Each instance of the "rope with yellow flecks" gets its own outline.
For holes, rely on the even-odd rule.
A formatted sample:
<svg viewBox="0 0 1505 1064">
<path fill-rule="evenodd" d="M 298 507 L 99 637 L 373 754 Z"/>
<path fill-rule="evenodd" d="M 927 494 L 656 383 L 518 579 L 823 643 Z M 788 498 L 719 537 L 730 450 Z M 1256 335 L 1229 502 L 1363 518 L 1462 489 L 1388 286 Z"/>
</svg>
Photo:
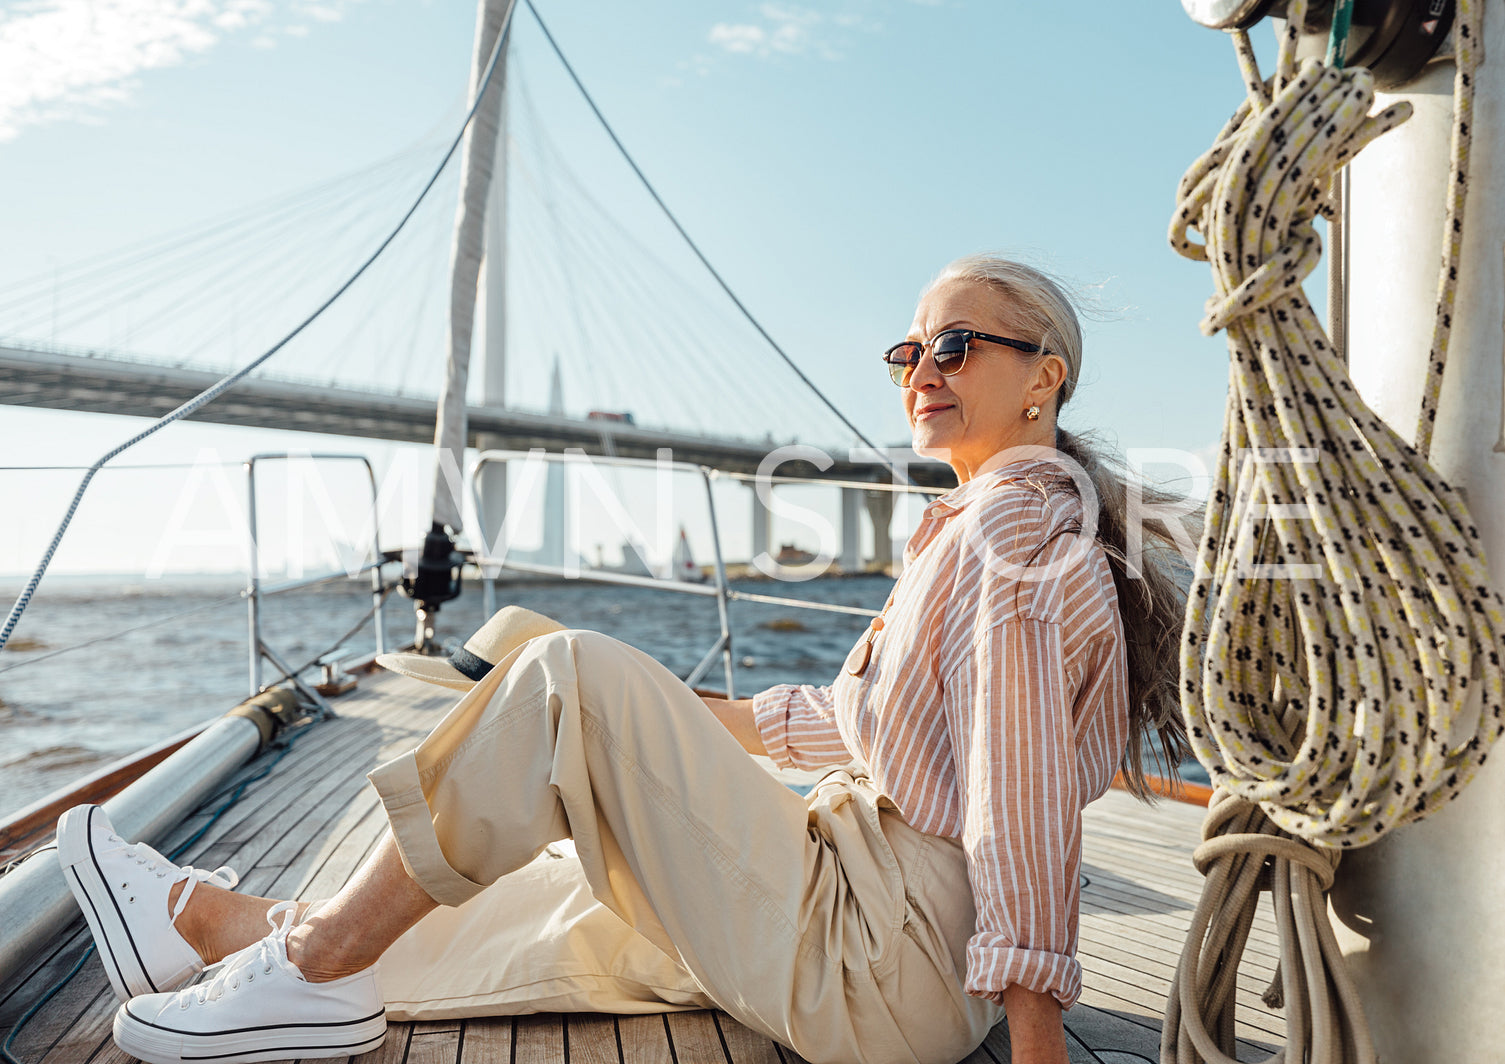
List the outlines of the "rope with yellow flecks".
<svg viewBox="0 0 1505 1064">
<path fill-rule="evenodd" d="M 1458 796 L 1505 727 L 1505 678 L 1500 659 L 1505 603 L 1491 585 L 1478 535 L 1462 499 L 1426 462 L 1456 295 L 1479 19 L 1477 0 L 1459 0 L 1455 30 L 1458 69 L 1452 163 L 1437 322 L 1415 449 L 1363 404 L 1300 286 L 1322 256 L 1314 220 L 1328 211 L 1331 179 L 1360 149 L 1410 116 L 1405 102 L 1371 114 L 1375 96 L 1369 72 L 1295 61 L 1295 42 L 1308 4 L 1292 0 L 1275 79 L 1264 82 L 1244 34 L 1234 40 L 1250 96 L 1183 179 L 1169 238 L 1178 253 L 1211 264 L 1215 288 L 1202 329 L 1227 331 L 1232 362 L 1222 452 L 1209 501 L 1182 644 L 1182 700 L 1193 749 L 1218 789 L 1194 860 L 1207 878 L 1167 1008 L 1162 1064 L 1234 1063 L 1234 999 L 1238 964 L 1261 890 L 1272 891 L 1282 959 L 1266 1001 L 1285 1005 L 1290 1051 L 1273 1058 L 1336 1064 L 1375 1060 L 1361 1009 L 1328 921 L 1325 896 L 1342 849 L 1366 845 Z"/>
</svg>

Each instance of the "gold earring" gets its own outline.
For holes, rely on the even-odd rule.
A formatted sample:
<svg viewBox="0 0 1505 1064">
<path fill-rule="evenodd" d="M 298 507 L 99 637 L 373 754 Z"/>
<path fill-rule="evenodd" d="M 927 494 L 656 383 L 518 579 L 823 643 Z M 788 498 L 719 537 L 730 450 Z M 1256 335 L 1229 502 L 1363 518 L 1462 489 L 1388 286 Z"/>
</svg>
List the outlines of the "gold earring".
<svg viewBox="0 0 1505 1064">
<path fill-rule="evenodd" d="M 1036 405 L 1031 405 L 1024 414 L 1028 420 L 1035 421 L 1039 419 L 1040 413 L 1040 408 Z"/>
</svg>

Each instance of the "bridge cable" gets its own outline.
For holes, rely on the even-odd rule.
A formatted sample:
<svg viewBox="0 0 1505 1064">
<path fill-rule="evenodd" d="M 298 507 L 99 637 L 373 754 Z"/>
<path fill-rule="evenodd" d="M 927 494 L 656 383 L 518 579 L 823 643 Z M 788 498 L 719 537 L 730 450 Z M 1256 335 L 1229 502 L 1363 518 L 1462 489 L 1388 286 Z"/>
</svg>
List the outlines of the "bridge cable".
<svg viewBox="0 0 1505 1064">
<path fill-rule="evenodd" d="M 162 417 L 144 430 L 105 454 L 87 470 L 41 560 L 20 594 L 0 630 L 0 650 L 6 645 L 33 596 L 96 473 L 115 457 L 172 423 L 186 417 L 207 405 L 232 388 L 288 344 L 348 291 L 395 239 L 416 212 L 447 166 L 461 142 L 487 89 L 510 36 L 510 19 L 494 47 L 465 118 L 435 170 L 396 225 L 380 244 L 337 289 L 285 336 L 260 356 Z"/>
<path fill-rule="evenodd" d="M 882 451 L 844 415 L 838 407 L 818 388 L 783 349 L 739 298 L 697 245 L 662 198 L 614 131 L 560 48 L 531 0 L 523 0 L 560 62 L 611 140 L 651 197 L 705 268 L 746 319 L 805 385 L 812 391 L 840 422 L 874 453 L 895 478 L 895 483 L 904 482 L 915 485 L 913 479 L 894 465 Z"/>
</svg>

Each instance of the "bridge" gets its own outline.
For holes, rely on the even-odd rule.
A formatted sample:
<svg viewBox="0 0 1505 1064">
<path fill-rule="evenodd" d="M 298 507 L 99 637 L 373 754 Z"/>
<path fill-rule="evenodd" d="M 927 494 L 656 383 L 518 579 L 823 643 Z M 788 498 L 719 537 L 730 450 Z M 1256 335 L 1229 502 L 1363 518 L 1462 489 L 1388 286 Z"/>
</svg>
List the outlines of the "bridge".
<svg viewBox="0 0 1505 1064">
<path fill-rule="evenodd" d="M 11 344 L 0 346 L 0 404 L 159 418 L 220 380 L 218 373 L 93 354 Z M 255 376 L 193 415 L 193 421 L 416 443 L 433 442 L 436 402 L 430 398 Z M 482 405 L 468 408 L 469 444 L 494 449 L 581 450 L 588 454 L 655 459 L 660 448 L 671 448 L 674 459 L 734 472 L 755 473 L 768 453 L 785 441 L 718 438 L 615 421 L 575 418 Z M 886 482 L 891 478 L 882 465 L 833 454 L 833 464 L 824 470 L 798 460 L 780 465 L 779 474 L 823 479 Z M 916 456 L 909 448 L 893 448 L 893 458 L 906 464 L 913 481 L 927 487 L 952 487 L 955 478 L 947 465 Z"/>
<path fill-rule="evenodd" d="M 219 373 L 95 354 L 0 343 L 0 404 L 159 418 L 220 380 Z M 434 439 L 435 399 L 268 377 L 252 377 L 194 414 L 192 421 L 426 444 Z M 719 438 L 616 421 L 575 418 L 482 405 L 468 408 L 469 446 L 491 450 L 579 450 L 592 455 L 653 459 L 666 447 L 676 461 L 700 464 L 735 473 L 755 474 L 770 451 L 787 441 Z M 851 572 L 873 562 L 886 565 L 894 553 L 888 529 L 895 503 L 892 493 L 845 486 L 841 490 L 841 568 Z M 806 461 L 789 461 L 778 466 L 778 475 L 850 482 L 888 483 L 892 476 L 881 463 L 833 453 L 831 465 L 823 470 Z M 950 467 L 901 447 L 888 452 L 920 487 L 947 488 L 956 483 Z M 752 540 L 754 557 L 769 550 L 772 538 L 772 517 L 754 492 Z M 863 511 L 872 529 L 872 557 L 864 560 L 859 551 Z"/>
</svg>

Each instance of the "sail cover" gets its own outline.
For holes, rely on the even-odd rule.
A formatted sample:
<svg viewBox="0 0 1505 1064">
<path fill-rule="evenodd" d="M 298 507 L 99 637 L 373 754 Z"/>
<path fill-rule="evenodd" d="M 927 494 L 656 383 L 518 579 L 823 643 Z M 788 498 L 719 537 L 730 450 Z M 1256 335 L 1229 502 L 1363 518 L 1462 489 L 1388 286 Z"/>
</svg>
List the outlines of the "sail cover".
<svg viewBox="0 0 1505 1064">
<path fill-rule="evenodd" d="M 466 401 L 479 273 L 483 256 L 486 207 L 497 154 L 497 140 L 501 123 L 507 35 L 516 0 L 480 0 L 471 82 L 472 99 L 479 87 L 499 38 L 502 42 L 495 70 L 466 133 L 462 150 L 460 195 L 451 259 L 451 289 L 447 336 L 447 367 L 439 398 L 435 438 L 437 462 L 432 520 L 457 532 L 462 529 L 463 461 L 467 435 Z"/>
</svg>

